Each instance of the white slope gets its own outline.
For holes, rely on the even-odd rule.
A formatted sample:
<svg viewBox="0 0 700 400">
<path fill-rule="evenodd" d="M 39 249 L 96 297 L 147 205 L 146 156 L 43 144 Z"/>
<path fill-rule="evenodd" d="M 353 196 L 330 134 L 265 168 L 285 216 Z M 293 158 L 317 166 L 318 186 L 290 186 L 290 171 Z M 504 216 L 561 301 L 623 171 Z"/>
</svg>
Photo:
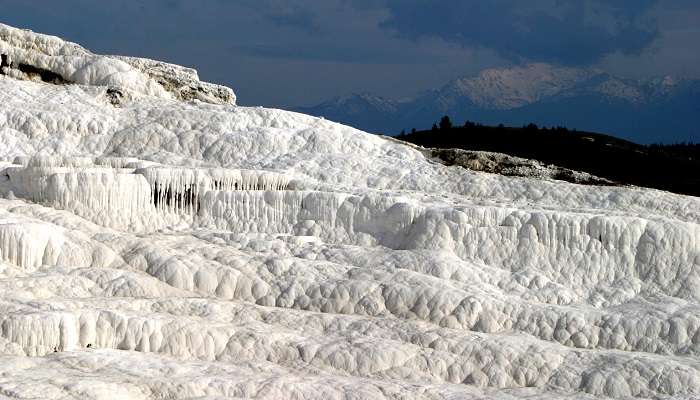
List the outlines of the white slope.
<svg viewBox="0 0 700 400">
<path fill-rule="evenodd" d="M 580 186 L 556 181 L 506 177 L 441 166 L 416 149 L 325 120 L 279 110 L 206 103 L 173 94 L 183 79 L 158 80 L 140 69 L 151 61 L 129 62 L 131 71 L 110 82 L 70 80 L 73 84 L 26 80 L 32 77 L 11 71 L 0 77 L 0 218 L 0 398 L 173 399 L 227 398 L 368 399 L 396 398 L 539 399 L 649 398 L 688 399 L 700 397 L 700 199 L 646 189 Z M 116 58 L 91 55 L 57 39 L 1 26 L 0 49 L 60 76 L 74 65 L 97 65 L 96 77 L 112 69 Z M 56 60 L 42 63 L 48 47 Z M 109 90 L 127 94 L 115 100 Z"/>
</svg>

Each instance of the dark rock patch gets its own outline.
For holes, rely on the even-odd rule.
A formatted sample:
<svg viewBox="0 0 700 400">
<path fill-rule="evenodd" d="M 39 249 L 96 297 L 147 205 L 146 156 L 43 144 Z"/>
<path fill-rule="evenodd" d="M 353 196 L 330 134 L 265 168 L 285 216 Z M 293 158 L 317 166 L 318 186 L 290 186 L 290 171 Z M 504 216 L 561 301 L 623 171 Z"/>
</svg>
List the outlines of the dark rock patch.
<svg viewBox="0 0 700 400">
<path fill-rule="evenodd" d="M 125 96 L 123 92 L 117 88 L 111 87 L 106 90 L 106 95 L 110 103 L 111 104 L 116 107 L 121 105 L 123 100 Z"/>
<path fill-rule="evenodd" d="M 69 84 L 70 82 L 66 80 L 60 75 L 54 72 L 31 65 L 21 63 L 17 65 L 17 69 L 27 75 L 31 79 L 39 78 L 43 82 L 60 85 L 61 84 Z"/>
</svg>

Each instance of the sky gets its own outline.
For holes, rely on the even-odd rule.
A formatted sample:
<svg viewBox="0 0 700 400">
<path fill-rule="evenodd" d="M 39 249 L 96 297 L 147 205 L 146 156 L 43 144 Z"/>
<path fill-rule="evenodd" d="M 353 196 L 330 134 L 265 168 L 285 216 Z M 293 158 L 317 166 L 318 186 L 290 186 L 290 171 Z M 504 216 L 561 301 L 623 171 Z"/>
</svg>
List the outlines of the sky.
<svg viewBox="0 0 700 400">
<path fill-rule="evenodd" d="M 62 37 L 80 44 L 97 53 L 132 55 L 163 60 L 196 68 L 203 80 L 224 84 L 235 89 L 240 104 L 285 107 L 313 105 L 338 95 L 368 92 L 392 98 L 409 97 L 487 68 L 542 62 L 579 67 L 596 67 L 623 77 L 640 78 L 669 75 L 677 77 L 700 78 L 700 1 L 694 0 L 261 0 L 0 0 L 0 22 Z"/>
</svg>

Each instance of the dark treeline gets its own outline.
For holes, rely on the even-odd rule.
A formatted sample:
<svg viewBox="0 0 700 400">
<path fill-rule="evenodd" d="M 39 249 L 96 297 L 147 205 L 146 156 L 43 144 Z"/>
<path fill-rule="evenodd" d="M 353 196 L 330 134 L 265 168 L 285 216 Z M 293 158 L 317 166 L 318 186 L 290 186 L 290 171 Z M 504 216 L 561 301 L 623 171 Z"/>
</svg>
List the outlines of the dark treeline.
<svg viewBox="0 0 700 400">
<path fill-rule="evenodd" d="M 686 157 L 691 158 L 696 160 L 700 160 L 700 143 L 684 142 L 673 144 L 653 144 L 646 146 L 649 151 L 654 152 L 658 152 L 681 157 Z"/>
<path fill-rule="evenodd" d="M 540 127 L 532 123 L 523 127 L 487 126 L 469 121 L 457 126 L 447 117 L 443 117 L 439 122 L 434 124 L 430 130 L 418 131 L 414 129 L 408 134 L 404 131 L 399 135 L 399 139 L 426 147 L 447 148 L 499 152 L 525 158 L 535 159 L 542 162 L 589 173 L 621 183 L 656 188 L 700 197 L 700 143 L 661 144 L 641 145 L 611 136 L 597 133 L 578 131 L 564 127 Z"/>
</svg>

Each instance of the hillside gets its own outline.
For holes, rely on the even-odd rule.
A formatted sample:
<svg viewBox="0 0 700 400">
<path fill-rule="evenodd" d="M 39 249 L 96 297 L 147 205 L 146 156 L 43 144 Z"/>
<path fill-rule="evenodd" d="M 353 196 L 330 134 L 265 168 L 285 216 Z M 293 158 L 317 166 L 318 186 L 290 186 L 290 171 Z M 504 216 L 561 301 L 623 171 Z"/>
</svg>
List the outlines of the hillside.
<svg viewBox="0 0 700 400">
<path fill-rule="evenodd" d="M 700 199 L 647 188 L 579 185 L 540 177 L 520 177 L 471 171 L 438 163 L 421 148 L 316 117 L 276 109 L 237 106 L 234 90 L 202 82 L 192 69 L 149 60 L 100 55 L 61 39 L 0 24 L 0 281 L 0 399 L 176 400 L 265 399 L 397 399 L 690 399 L 700 397 Z"/>
<path fill-rule="evenodd" d="M 700 154 L 697 150 L 697 146 L 644 146 L 607 135 L 589 132 L 573 132 L 563 128 L 553 129 L 541 129 L 535 126 L 523 127 L 493 127 L 474 124 L 449 129 L 421 131 L 399 137 L 399 139 L 425 147 L 445 149 L 455 148 L 469 150 L 498 152 L 535 160 L 574 170 L 586 172 L 618 183 L 648 187 L 671 191 L 678 193 L 700 196 Z"/>
</svg>

